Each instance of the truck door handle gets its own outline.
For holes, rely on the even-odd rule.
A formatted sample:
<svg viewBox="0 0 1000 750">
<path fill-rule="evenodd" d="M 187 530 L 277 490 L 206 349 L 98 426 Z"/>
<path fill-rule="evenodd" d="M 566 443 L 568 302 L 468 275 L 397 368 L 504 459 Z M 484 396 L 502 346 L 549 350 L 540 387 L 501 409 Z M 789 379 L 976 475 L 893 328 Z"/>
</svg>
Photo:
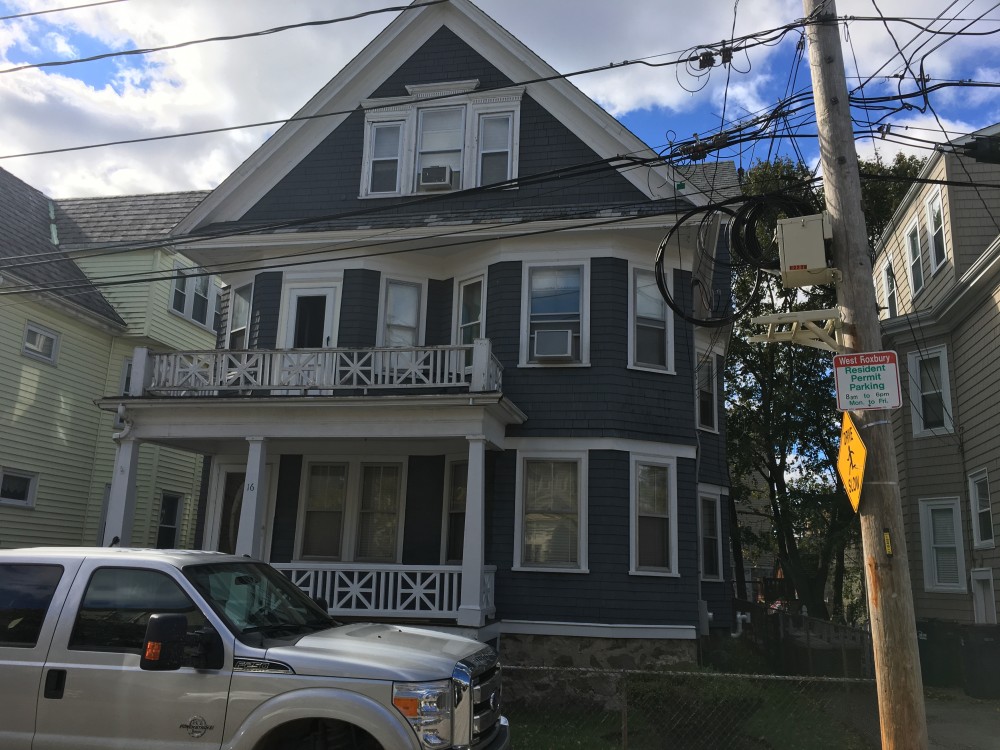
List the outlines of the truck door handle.
<svg viewBox="0 0 1000 750">
<path fill-rule="evenodd" d="M 52 669 L 47 672 L 45 682 L 44 693 L 44 697 L 48 699 L 60 699 L 63 697 L 67 674 L 66 670 L 60 669 Z"/>
</svg>

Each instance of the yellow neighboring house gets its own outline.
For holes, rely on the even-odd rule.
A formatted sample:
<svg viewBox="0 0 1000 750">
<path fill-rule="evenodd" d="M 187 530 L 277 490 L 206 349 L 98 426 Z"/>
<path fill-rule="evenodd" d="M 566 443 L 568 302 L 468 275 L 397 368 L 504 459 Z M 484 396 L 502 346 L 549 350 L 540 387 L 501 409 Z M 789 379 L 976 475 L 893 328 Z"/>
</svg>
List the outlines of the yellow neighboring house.
<svg viewBox="0 0 1000 750">
<path fill-rule="evenodd" d="M 156 243 L 178 219 L 201 201 L 202 193 L 187 193 L 55 201 L 0 168 L 0 548 L 61 544 L 96 544 L 102 537 L 105 505 L 115 457 L 115 437 L 129 426 L 95 405 L 97 398 L 125 389 L 133 348 L 215 348 L 216 281 L 182 276 L 190 262 Z M 144 444 L 140 457 L 132 541 L 133 545 L 193 547 L 203 463 L 195 454 Z M 144 280 L 140 283 L 100 286 L 102 281 Z"/>
</svg>

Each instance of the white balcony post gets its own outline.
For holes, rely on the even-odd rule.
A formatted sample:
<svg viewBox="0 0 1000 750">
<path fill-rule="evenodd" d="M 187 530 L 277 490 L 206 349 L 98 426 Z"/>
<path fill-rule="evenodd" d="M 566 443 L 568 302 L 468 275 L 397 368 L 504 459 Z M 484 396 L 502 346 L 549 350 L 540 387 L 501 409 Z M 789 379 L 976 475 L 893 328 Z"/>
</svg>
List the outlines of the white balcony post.
<svg viewBox="0 0 1000 750">
<path fill-rule="evenodd" d="M 470 382 L 470 391 L 475 392 L 486 392 L 489 381 L 489 371 L 491 355 L 491 343 L 489 339 L 475 339 L 473 343 L 473 354 L 471 375 Z"/>
<path fill-rule="evenodd" d="M 152 373 L 150 365 L 151 361 L 148 348 L 144 347 L 136 347 L 133 352 L 129 385 L 129 392 L 125 395 L 140 397 L 144 394 L 145 388 L 151 383 Z"/>
<path fill-rule="evenodd" d="M 134 439 L 122 439 L 118 441 L 116 456 L 108 502 L 102 545 L 106 547 L 111 545 L 117 537 L 119 547 L 130 546 L 135 507 L 136 481 L 140 443 Z"/>
<path fill-rule="evenodd" d="M 249 444 L 245 483 L 235 549 L 236 554 L 262 559 L 266 502 L 267 498 L 266 475 L 266 441 L 259 437 L 247 438 Z"/>
<path fill-rule="evenodd" d="M 485 437 L 472 435 L 468 440 L 469 445 L 462 569 L 461 598 L 457 620 L 459 625 L 479 627 L 485 624 L 486 614 L 482 605 L 484 557 L 484 541 L 485 519 L 484 507 L 485 489 Z"/>
</svg>

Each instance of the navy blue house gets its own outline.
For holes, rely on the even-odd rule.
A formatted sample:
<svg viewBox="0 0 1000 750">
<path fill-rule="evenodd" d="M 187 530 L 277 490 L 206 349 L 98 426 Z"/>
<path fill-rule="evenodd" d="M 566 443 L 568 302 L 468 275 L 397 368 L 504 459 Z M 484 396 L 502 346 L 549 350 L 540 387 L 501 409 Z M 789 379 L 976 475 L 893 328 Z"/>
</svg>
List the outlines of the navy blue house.
<svg viewBox="0 0 1000 750">
<path fill-rule="evenodd" d="M 725 438 L 721 369 L 725 338 L 675 319 L 656 290 L 652 269 L 656 245 L 681 214 L 718 196 L 708 192 L 733 183 L 730 164 L 680 173 L 630 159 L 653 155 L 649 148 L 467 0 L 406 10 L 174 229 L 194 263 L 173 282 L 175 296 L 200 295 L 199 273 L 215 272 L 227 285 L 217 310 L 220 337 L 216 351 L 135 352 L 129 392 L 102 400 L 125 421 L 109 503 L 105 539 L 130 537 L 137 449 L 147 441 L 209 456 L 196 521 L 200 546 L 266 558 L 341 616 L 428 622 L 512 644 L 571 642 L 670 645 L 675 655 L 689 656 L 704 624 L 727 629 L 731 614 Z M 676 289 L 683 289 L 693 263 L 694 234 L 681 230 L 681 251 L 667 271 Z"/>
</svg>

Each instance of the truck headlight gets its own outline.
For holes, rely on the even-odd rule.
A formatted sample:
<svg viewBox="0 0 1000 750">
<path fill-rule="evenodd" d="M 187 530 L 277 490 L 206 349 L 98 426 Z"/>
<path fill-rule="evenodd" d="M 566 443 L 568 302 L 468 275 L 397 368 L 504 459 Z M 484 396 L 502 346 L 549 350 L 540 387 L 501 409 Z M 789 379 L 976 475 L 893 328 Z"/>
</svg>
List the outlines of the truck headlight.
<svg viewBox="0 0 1000 750">
<path fill-rule="evenodd" d="M 447 680 L 415 683 L 393 683 L 393 704 L 406 718 L 416 733 L 423 747 L 433 750 L 450 747 L 452 743 L 452 725 L 453 707 L 451 682 Z"/>
</svg>

